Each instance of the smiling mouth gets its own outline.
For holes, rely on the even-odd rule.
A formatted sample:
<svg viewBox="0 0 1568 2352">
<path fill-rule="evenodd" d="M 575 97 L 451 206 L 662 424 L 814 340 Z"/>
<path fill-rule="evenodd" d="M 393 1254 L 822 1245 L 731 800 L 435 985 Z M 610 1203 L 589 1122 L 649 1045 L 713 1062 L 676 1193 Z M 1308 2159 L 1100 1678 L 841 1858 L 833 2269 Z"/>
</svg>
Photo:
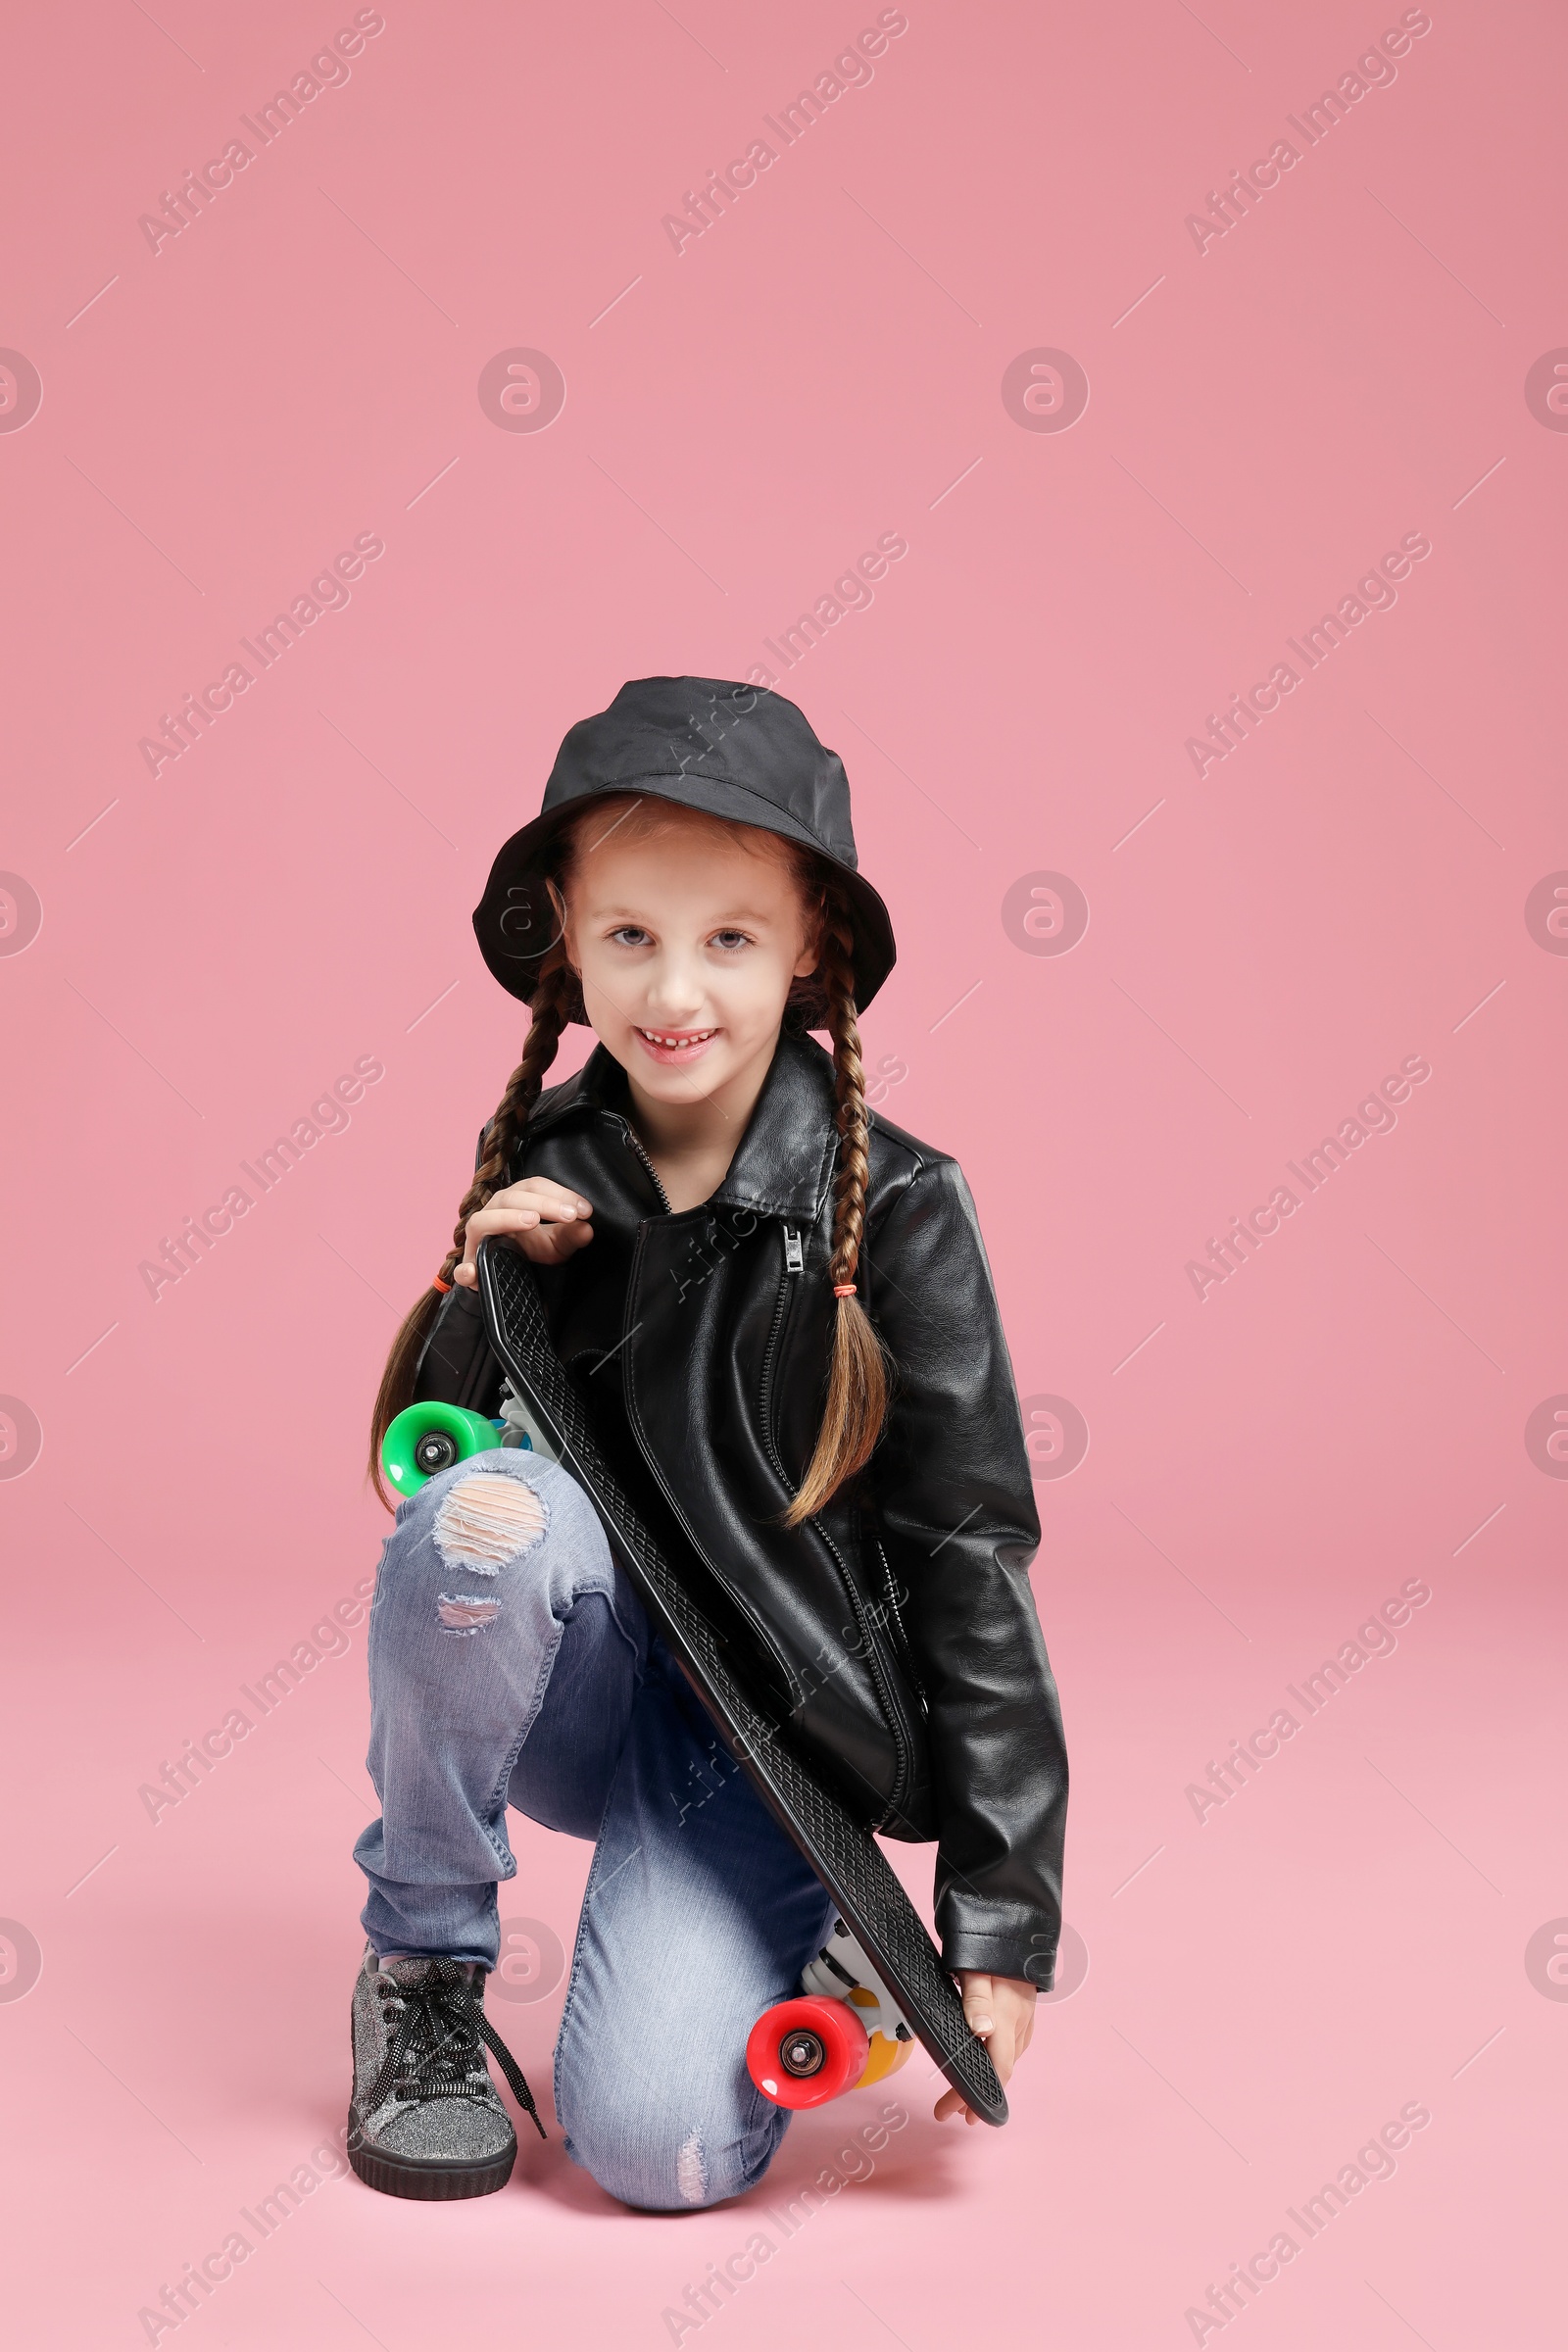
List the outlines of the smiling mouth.
<svg viewBox="0 0 1568 2352">
<path fill-rule="evenodd" d="M 707 1042 L 717 1033 L 716 1028 L 686 1032 L 658 1032 L 638 1027 L 637 1034 L 647 1044 L 667 1051 L 689 1048 Z"/>
</svg>

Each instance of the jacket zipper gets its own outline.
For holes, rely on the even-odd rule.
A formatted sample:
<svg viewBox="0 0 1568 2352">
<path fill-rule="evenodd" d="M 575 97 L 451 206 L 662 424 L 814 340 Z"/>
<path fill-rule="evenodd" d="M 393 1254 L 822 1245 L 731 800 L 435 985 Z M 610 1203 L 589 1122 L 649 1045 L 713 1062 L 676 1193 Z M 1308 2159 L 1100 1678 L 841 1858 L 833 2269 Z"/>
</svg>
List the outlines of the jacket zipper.
<svg viewBox="0 0 1568 2352">
<path fill-rule="evenodd" d="M 666 1213 L 672 1213 L 669 1200 L 658 1173 L 630 1123 L 619 1113 L 610 1113 L 621 1130 L 626 1143 L 645 1167 L 653 1183 L 662 1210 Z"/>
<path fill-rule="evenodd" d="M 785 1273 L 779 1288 L 763 1360 L 759 1398 L 763 1439 L 772 1464 L 785 1487 L 789 1485 L 773 1442 L 770 1417 L 770 1402 L 774 1357 L 782 1332 L 789 1300 L 791 1276 L 801 1268 L 791 1262 L 791 1241 L 800 1251 L 800 1237 L 791 1228 L 785 1227 Z"/>
<path fill-rule="evenodd" d="M 886 1821 L 898 1814 L 910 1778 L 911 1756 L 901 1723 L 901 1711 L 883 1673 L 871 1627 L 866 1620 L 862 1596 L 836 1543 L 818 1516 L 812 1515 L 809 1522 L 835 1562 L 855 1615 L 868 1666 L 884 1715 L 893 1736 L 898 1762 L 896 1782 L 882 1818 Z M 804 1271 L 804 1251 L 801 1235 L 795 1228 L 784 1225 L 784 1268 L 765 1354 L 759 1400 L 762 1437 L 771 1464 L 781 1483 L 792 1495 L 798 1492 L 788 1477 L 774 1441 L 769 1408 L 773 1363 L 788 1305 L 791 1282 Z"/>
</svg>

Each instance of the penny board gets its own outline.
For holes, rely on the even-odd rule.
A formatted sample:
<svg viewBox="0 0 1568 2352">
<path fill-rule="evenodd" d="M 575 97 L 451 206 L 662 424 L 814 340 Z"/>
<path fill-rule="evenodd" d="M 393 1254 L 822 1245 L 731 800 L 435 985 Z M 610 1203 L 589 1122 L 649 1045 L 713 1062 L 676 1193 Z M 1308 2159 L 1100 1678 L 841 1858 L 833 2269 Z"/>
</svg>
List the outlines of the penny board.
<svg viewBox="0 0 1568 2352">
<path fill-rule="evenodd" d="M 984 2043 L 969 2032 L 956 1985 L 900 1880 L 872 1837 L 788 1744 L 779 1728 L 753 1704 L 729 1666 L 714 1629 L 682 1585 L 596 1443 L 588 1411 L 552 1345 L 532 1266 L 519 1250 L 500 1237 L 482 1242 L 477 1258 L 480 1297 L 490 1348 L 561 1461 L 587 1494 L 652 1620 L 742 1768 L 837 1905 L 936 2066 L 982 2120 L 999 2127 L 1008 2118 L 1005 2095 Z"/>
</svg>

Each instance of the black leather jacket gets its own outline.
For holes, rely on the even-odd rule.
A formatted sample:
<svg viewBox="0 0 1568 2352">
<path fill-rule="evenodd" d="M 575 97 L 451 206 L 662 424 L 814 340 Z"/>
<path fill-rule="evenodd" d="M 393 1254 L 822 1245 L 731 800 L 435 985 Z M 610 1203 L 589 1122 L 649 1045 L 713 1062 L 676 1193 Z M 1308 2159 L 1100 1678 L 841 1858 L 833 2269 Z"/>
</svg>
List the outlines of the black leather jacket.
<svg viewBox="0 0 1568 2352">
<path fill-rule="evenodd" d="M 577 1077 L 541 1095 L 511 1174 L 550 1176 L 593 1202 L 595 1240 L 562 1266 L 537 1270 L 553 1339 L 627 1489 L 731 1643 L 736 1666 L 865 1822 L 891 1838 L 939 1840 L 935 1907 L 945 1963 L 1051 1984 L 1060 1923 L 1060 1875 L 1067 1776 L 1057 1701 L 1028 1577 L 1040 1531 L 1011 1368 L 971 1195 L 956 1161 L 872 1114 L 867 1229 L 858 1281 L 899 1369 L 887 1429 L 867 1470 L 796 1531 L 776 1524 L 803 1478 L 819 1423 L 834 1301 L 827 1279 L 836 1140 L 832 1060 L 811 1039 L 784 1035 L 726 1178 L 705 1205 L 674 1214 L 629 1123 L 625 1071 L 600 1045 Z M 420 1363 L 417 1395 L 498 1413 L 500 1378 L 471 1291 L 452 1291 Z"/>
</svg>

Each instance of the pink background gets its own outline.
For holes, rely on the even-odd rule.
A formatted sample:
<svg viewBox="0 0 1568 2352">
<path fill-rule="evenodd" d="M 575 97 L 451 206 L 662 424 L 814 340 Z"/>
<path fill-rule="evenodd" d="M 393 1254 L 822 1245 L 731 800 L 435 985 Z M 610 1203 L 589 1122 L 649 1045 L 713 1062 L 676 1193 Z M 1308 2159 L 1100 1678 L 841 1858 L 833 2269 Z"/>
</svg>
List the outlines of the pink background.
<svg viewBox="0 0 1568 2352">
<path fill-rule="evenodd" d="M 1558 719 L 1567 439 L 1526 373 L 1567 340 L 1559 148 L 1565 26 L 1546 5 L 1440 5 L 1385 81 L 1203 252 L 1186 223 L 1402 12 L 1142 0 L 1107 12 L 910 0 L 906 28 L 717 223 L 676 252 L 661 220 L 878 17 L 876 7 L 388 5 L 383 32 L 181 233 L 152 250 L 137 220 L 305 66 L 353 9 L 98 4 L 12 25 L 4 343 L 38 370 L 43 405 L 1 443 L 8 680 L 2 866 L 30 886 L 0 906 L 7 1124 L 3 1389 L 38 1417 L 42 1453 L 0 1491 L 9 1559 L 2 1914 L 31 1936 L 0 1944 L 10 2343 L 107 2347 L 342 2123 L 367 1784 L 363 1628 L 156 1825 L 137 1792 L 373 1569 L 385 1519 L 360 1484 L 364 1424 L 393 1320 L 431 1272 L 523 1023 L 480 966 L 467 920 L 500 839 L 532 812 L 561 733 L 637 674 L 773 670 L 850 765 L 862 861 L 893 906 L 903 956 L 864 1027 L 887 1114 L 960 1156 L 980 1203 L 1023 1396 L 1068 1399 L 1091 1436 L 1070 1476 L 1042 1476 L 1038 1591 L 1076 1764 L 1066 1907 L 1089 1976 L 1042 2013 L 1005 2133 L 935 2129 L 924 2062 L 899 2078 L 910 2120 L 792 2239 L 768 2220 L 876 2110 L 868 2094 L 800 2126 L 758 2199 L 675 2224 L 626 2215 L 550 2146 L 527 2146 L 508 2193 L 465 2208 L 411 2207 L 329 2178 L 183 2326 L 209 2345 L 662 2344 L 687 2286 L 763 2229 L 777 2250 L 685 2343 L 1136 2347 L 1195 2341 L 1189 2311 L 1411 2101 L 1431 2123 L 1247 2308 L 1252 2352 L 1553 2342 L 1565 1975 L 1560 1683 L 1562 1468 L 1525 1425 L 1567 1387 L 1559 1095 L 1567 960 L 1527 898 L 1568 862 Z M 1243 745 L 1200 776 L 1184 745 L 1410 532 L 1432 552 Z M 363 533 L 386 551 L 194 747 L 151 775 L 138 744 Z M 1409 1055 L 1432 1075 L 1238 1271 L 1200 1299 L 1185 1268 Z M 1411 1578 L 1432 1598 L 1240 1791 L 1197 1819 L 1190 1787 Z M 361 1056 L 385 1076 L 156 1302 L 139 1270 Z M 587 1850 L 517 1824 L 520 1875 L 502 1905 L 570 1942 Z M 549 355 L 567 390 L 546 431 L 501 430 L 476 391 L 486 363 L 518 347 Z M 1002 399 L 1004 371 L 1041 348 L 1072 355 L 1091 395 L 1068 431 L 1025 430 Z M 788 673 L 763 649 L 888 531 L 909 551 Z M 1069 876 L 1091 916 L 1069 953 L 1043 955 L 1003 903 L 1041 872 Z M 562 1995 L 495 2011 L 540 2085 Z"/>
</svg>

